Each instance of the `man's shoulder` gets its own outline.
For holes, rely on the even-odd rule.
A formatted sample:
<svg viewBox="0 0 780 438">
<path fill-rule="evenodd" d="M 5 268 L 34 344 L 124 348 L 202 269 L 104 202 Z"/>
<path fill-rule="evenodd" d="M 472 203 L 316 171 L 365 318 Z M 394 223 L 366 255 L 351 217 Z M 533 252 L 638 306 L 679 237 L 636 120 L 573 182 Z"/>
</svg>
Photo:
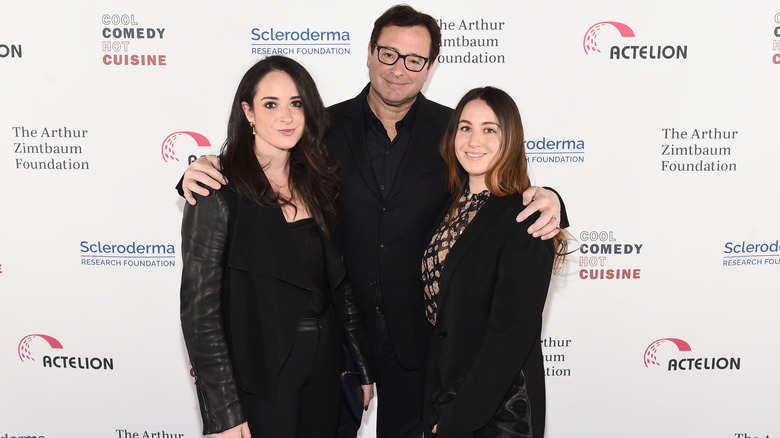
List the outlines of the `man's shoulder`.
<svg viewBox="0 0 780 438">
<path fill-rule="evenodd" d="M 332 118 L 341 116 L 350 113 L 362 110 L 362 103 L 361 99 L 366 95 L 371 84 L 367 84 L 360 93 L 355 96 L 335 104 L 331 105 L 327 108 Z"/>
<path fill-rule="evenodd" d="M 450 114 L 453 112 L 453 109 L 447 106 L 443 105 L 439 103 L 426 98 L 421 94 L 424 100 L 420 101 L 428 105 L 433 111 L 438 112 Z"/>
<path fill-rule="evenodd" d="M 347 107 L 355 103 L 354 102 L 360 97 L 358 96 L 351 98 L 338 103 L 333 104 L 328 107 L 327 110 L 332 113 L 342 111 Z"/>
<path fill-rule="evenodd" d="M 418 98 L 419 107 L 422 112 L 432 115 L 433 117 L 442 121 L 447 122 L 453 111 L 453 109 L 434 101 L 427 99 L 421 92 Z"/>
<path fill-rule="evenodd" d="M 327 108 L 332 124 L 338 124 L 343 122 L 341 121 L 351 118 L 362 117 L 362 110 L 360 100 L 360 96 L 357 96 L 350 99 L 332 105 Z"/>
</svg>

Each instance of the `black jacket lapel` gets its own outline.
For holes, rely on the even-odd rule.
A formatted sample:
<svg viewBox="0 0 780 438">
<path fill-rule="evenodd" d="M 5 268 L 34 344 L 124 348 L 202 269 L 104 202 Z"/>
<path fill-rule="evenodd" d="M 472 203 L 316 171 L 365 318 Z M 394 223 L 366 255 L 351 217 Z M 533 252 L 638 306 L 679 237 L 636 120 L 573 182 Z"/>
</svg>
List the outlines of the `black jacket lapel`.
<svg viewBox="0 0 780 438">
<path fill-rule="evenodd" d="M 479 239 L 483 237 L 486 231 L 490 229 L 496 217 L 502 210 L 502 198 L 491 196 L 482 207 L 465 229 L 447 255 L 441 279 L 439 282 L 439 293 L 437 297 L 437 305 L 440 313 L 442 312 L 453 271 L 459 269 L 469 269 L 468 265 L 461 267 L 459 265 L 463 258 Z"/>
<path fill-rule="evenodd" d="M 436 133 L 435 129 L 429 129 L 435 117 L 428 100 L 420 93 L 417 99 L 418 113 L 410 132 L 410 139 L 399 169 L 387 198 L 389 200 L 399 193 L 404 186 L 410 183 L 410 179 L 416 181 L 408 176 L 411 175 L 420 174 L 422 169 L 426 166 L 434 166 L 441 169 L 441 162 L 426 162 L 428 161 L 426 152 L 430 150 L 432 144 L 436 151 L 441 139 Z"/>
<path fill-rule="evenodd" d="M 379 190 L 377 181 L 365 143 L 366 136 L 363 112 L 362 94 L 357 98 L 350 101 L 346 113 L 346 122 L 343 127 L 342 134 L 346 142 L 349 146 L 351 153 L 358 169 L 366 185 L 377 198 L 382 199 L 382 195 Z"/>
<path fill-rule="evenodd" d="M 290 235 L 283 213 L 280 208 L 267 208 L 240 197 L 237 203 L 232 241 L 228 264 L 231 268 L 243 270 L 275 278 L 308 290 L 312 289 L 311 281 L 303 270 L 302 263 L 295 252 L 295 246 Z M 282 248 L 282 250 L 269 251 L 269 248 Z"/>
</svg>

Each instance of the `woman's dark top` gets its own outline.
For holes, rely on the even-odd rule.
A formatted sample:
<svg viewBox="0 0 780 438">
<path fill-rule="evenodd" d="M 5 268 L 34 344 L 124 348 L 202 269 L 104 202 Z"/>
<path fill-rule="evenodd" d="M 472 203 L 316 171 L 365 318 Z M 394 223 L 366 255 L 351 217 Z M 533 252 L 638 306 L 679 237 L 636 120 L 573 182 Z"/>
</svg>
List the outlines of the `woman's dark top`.
<svg viewBox="0 0 780 438">
<path fill-rule="evenodd" d="M 308 318 L 316 318 L 322 316 L 329 307 L 329 302 L 326 297 L 327 277 L 322 242 L 316 224 L 312 217 L 287 223 L 294 244 L 301 259 L 305 271 L 313 283 L 313 292 L 310 299 L 303 317 Z"/>
</svg>

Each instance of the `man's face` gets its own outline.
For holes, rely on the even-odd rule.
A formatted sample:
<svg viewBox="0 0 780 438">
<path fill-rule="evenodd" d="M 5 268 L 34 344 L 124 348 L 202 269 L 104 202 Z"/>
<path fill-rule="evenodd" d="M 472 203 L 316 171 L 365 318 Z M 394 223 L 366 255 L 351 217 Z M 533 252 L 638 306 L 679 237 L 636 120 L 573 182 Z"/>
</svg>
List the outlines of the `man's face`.
<svg viewBox="0 0 780 438">
<path fill-rule="evenodd" d="M 413 102 L 427 80 L 433 60 L 429 61 L 421 72 L 412 72 L 405 67 L 404 60 L 399 58 L 395 64 L 387 65 L 380 62 L 377 57 L 377 49 L 369 45 L 367 64 L 371 85 L 371 92 L 387 106 L 402 106 Z M 401 55 L 418 55 L 426 58 L 430 57 L 431 38 L 427 29 L 422 26 L 401 27 L 392 25 L 383 28 L 377 41 L 377 45 L 392 48 Z"/>
</svg>

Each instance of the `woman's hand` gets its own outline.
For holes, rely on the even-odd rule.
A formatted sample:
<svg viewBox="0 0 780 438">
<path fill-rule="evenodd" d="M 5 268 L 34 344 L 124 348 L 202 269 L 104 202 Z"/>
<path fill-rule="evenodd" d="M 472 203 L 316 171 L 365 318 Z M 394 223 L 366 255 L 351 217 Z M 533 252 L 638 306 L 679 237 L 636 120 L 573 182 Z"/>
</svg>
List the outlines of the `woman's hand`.
<svg viewBox="0 0 780 438">
<path fill-rule="evenodd" d="M 248 426 L 247 422 L 243 423 L 225 431 L 220 433 L 215 434 L 211 434 L 211 438 L 250 438 L 251 436 Z"/>
<path fill-rule="evenodd" d="M 373 397 L 374 397 L 373 384 L 369 384 L 367 385 L 361 385 L 364 397 L 364 410 L 367 410 L 370 402 Z"/>
</svg>

